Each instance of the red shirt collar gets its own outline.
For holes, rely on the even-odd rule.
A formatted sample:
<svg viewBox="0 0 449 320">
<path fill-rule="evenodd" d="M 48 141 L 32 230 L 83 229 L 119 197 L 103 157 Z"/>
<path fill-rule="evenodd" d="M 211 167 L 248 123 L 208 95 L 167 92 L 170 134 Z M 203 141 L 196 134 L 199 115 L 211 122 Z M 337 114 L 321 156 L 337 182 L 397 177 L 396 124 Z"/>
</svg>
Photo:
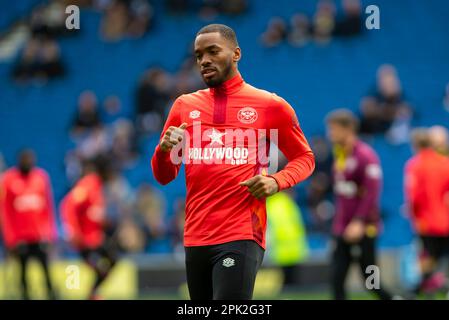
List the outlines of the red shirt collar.
<svg viewBox="0 0 449 320">
<path fill-rule="evenodd" d="M 237 73 L 234 77 L 226 81 L 220 85 L 219 86 L 210 88 L 210 90 L 213 95 L 220 94 L 225 94 L 227 95 L 232 94 L 237 92 L 243 87 L 244 83 L 244 81 L 240 73 Z"/>
</svg>

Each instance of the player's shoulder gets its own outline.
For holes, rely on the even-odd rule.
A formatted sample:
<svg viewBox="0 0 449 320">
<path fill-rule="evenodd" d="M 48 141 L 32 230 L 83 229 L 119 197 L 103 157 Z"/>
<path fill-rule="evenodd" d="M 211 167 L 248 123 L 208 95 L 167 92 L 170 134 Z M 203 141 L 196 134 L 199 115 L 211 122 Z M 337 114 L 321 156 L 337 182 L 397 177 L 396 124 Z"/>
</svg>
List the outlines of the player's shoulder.
<svg viewBox="0 0 449 320">
<path fill-rule="evenodd" d="M 249 84 L 246 84 L 245 88 L 248 93 L 265 103 L 266 107 L 282 108 L 289 107 L 289 105 L 286 100 L 281 97 L 275 93 L 264 89 L 261 89 Z"/>
<path fill-rule="evenodd" d="M 413 169 L 417 166 L 419 162 L 419 158 L 415 155 L 411 157 L 411 158 L 406 161 L 404 167 L 406 171 L 414 170 Z"/>
<path fill-rule="evenodd" d="M 86 185 L 100 184 L 101 183 L 101 179 L 99 175 L 95 173 L 90 173 L 81 178 L 82 179 L 78 182 L 81 184 Z"/>
<path fill-rule="evenodd" d="M 209 97 L 210 95 L 210 89 L 206 88 L 207 89 L 201 89 L 190 93 L 186 93 L 179 96 L 176 100 L 177 102 L 184 103 L 196 103 L 200 100 L 202 100 Z"/>
<path fill-rule="evenodd" d="M 6 183 L 14 179 L 19 176 L 19 170 L 15 167 L 11 167 L 3 172 L 1 176 L 1 180 L 5 183 Z"/>
<path fill-rule="evenodd" d="M 39 167 L 35 167 L 33 170 L 33 174 L 36 176 L 41 177 L 39 178 L 49 179 L 49 175 L 45 169 Z"/>
<path fill-rule="evenodd" d="M 366 162 L 374 162 L 379 163 L 380 161 L 377 153 L 372 146 L 367 143 L 363 141 L 359 140 L 357 143 L 357 155 L 360 159 L 365 161 Z"/>
<path fill-rule="evenodd" d="M 17 170 L 14 166 L 13 168 L 10 168 L 6 170 L 2 173 L 3 180 L 8 179 L 16 175 L 17 174 Z"/>
<path fill-rule="evenodd" d="M 75 200 L 75 201 L 80 202 L 84 201 L 88 196 L 91 193 L 99 190 L 101 186 L 101 181 L 100 177 L 96 174 L 95 173 L 91 173 L 84 176 L 80 178 L 73 188 L 72 190 L 72 194 Z"/>
</svg>

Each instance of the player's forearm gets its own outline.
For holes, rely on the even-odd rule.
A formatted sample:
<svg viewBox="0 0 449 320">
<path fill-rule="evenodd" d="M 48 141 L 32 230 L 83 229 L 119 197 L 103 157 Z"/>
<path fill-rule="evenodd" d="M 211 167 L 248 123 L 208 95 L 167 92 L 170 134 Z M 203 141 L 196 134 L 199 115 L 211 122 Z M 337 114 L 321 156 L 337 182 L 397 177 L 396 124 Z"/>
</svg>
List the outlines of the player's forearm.
<svg viewBox="0 0 449 320">
<path fill-rule="evenodd" d="M 152 158 L 151 163 L 153 174 L 155 178 L 161 185 L 165 185 L 175 179 L 178 174 L 180 166 L 173 163 L 170 156 L 170 152 L 165 152 L 161 149 L 159 145 L 158 145 Z"/>
<path fill-rule="evenodd" d="M 315 167 L 315 159 L 312 151 L 308 151 L 304 153 L 288 162 L 284 169 L 270 176 L 274 178 L 277 182 L 279 187 L 279 191 L 292 187 L 297 184 L 306 179 L 311 175 Z"/>
</svg>

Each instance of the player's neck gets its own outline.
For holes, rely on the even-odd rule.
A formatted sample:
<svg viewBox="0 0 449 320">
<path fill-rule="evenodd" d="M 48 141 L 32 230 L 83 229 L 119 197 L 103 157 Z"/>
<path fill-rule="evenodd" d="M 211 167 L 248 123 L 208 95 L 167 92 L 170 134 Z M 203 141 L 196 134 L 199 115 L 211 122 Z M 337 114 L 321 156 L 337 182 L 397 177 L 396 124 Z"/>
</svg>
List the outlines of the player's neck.
<svg viewBox="0 0 449 320">
<path fill-rule="evenodd" d="M 236 92 L 240 90 L 244 83 L 243 79 L 241 75 L 237 69 L 236 71 L 231 74 L 230 75 L 227 80 L 224 81 L 224 82 L 217 86 L 210 89 L 213 95 L 214 94 L 231 94 Z"/>
</svg>

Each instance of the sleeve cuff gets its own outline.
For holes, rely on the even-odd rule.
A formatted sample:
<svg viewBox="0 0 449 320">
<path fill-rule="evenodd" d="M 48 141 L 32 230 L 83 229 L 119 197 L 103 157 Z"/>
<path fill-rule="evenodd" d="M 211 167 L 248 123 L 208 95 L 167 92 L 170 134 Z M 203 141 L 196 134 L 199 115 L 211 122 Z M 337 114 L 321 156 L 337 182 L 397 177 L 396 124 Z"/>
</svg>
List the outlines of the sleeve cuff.
<svg viewBox="0 0 449 320">
<path fill-rule="evenodd" d="M 273 178 L 276 182 L 278 186 L 278 192 L 284 189 L 280 182 L 278 177 L 276 177 L 276 174 L 278 173 L 271 175 L 266 176 L 269 177 Z"/>
</svg>

